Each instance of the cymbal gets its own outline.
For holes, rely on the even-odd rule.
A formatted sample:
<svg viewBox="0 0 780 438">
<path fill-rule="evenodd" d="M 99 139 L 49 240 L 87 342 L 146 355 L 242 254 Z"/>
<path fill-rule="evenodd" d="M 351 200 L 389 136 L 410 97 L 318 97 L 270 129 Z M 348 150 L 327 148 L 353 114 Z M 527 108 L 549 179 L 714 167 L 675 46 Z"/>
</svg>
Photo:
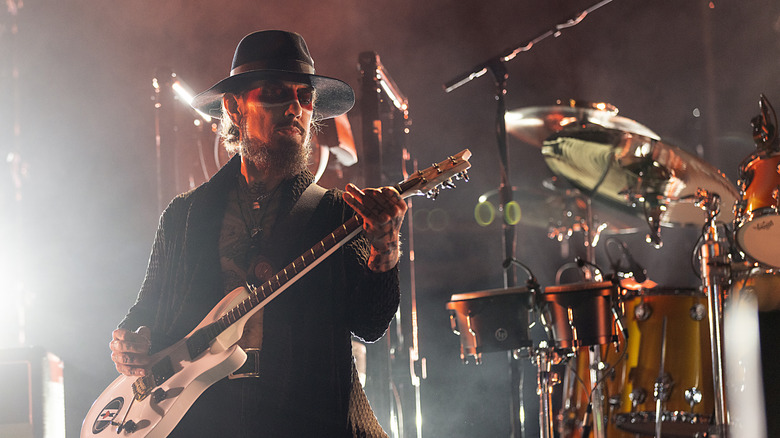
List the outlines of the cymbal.
<svg viewBox="0 0 780 438">
<path fill-rule="evenodd" d="M 566 189 L 554 187 L 552 182 L 547 181 L 539 187 L 513 187 L 513 200 L 520 206 L 520 223 L 529 226 L 546 229 L 551 235 L 568 230 L 577 231 L 582 230 L 582 225 L 587 224 L 587 197 L 575 188 Z M 628 234 L 637 232 L 643 223 L 625 208 L 617 208 L 598 201 L 591 203 L 594 230 L 601 228 L 603 233 L 612 234 Z M 480 196 L 480 202 L 489 201 L 498 204 L 498 189 L 493 189 Z"/>
<path fill-rule="evenodd" d="M 557 105 L 551 106 L 529 107 L 508 111 L 505 116 L 507 132 L 524 142 L 541 147 L 545 139 L 567 128 L 596 126 L 633 133 L 658 140 L 659 136 L 643 125 L 633 120 L 617 115 L 618 111 L 613 105 L 606 103 L 586 103 L 570 100 L 567 104 L 563 104 L 559 100 Z"/>
<path fill-rule="evenodd" d="M 623 131 L 598 127 L 585 128 L 571 128 L 560 131 L 543 142 L 542 155 L 551 170 L 588 194 L 598 195 L 613 202 L 638 208 L 641 217 L 648 218 L 647 209 L 653 208 L 661 225 L 667 226 L 697 224 L 704 224 L 707 214 L 693 203 L 693 199 L 699 188 L 720 195 L 720 212 L 730 212 L 738 197 L 737 190 L 718 169 L 683 150 L 654 138 Z"/>
</svg>

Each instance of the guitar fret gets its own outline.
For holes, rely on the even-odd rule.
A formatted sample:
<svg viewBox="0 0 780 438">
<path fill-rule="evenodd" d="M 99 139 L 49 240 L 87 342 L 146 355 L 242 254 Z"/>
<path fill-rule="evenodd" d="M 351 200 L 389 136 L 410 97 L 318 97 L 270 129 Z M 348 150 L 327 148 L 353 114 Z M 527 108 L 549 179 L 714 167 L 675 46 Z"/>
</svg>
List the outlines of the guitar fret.
<svg viewBox="0 0 780 438">
<path fill-rule="evenodd" d="M 215 338 L 219 333 L 217 329 L 219 328 L 215 325 L 211 325 L 206 328 L 208 338 L 211 339 Z"/>
</svg>

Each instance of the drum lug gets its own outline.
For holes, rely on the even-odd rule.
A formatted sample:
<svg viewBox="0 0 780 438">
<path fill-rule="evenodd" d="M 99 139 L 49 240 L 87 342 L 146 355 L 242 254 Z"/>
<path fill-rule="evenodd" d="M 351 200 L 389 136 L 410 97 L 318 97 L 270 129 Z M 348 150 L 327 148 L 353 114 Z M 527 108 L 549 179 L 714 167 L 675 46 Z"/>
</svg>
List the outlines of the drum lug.
<svg viewBox="0 0 780 438">
<path fill-rule="evenodd" d="M 608 398 L 608 404 L 613 412 L 618 410 L 621 406 L 621 402 L 620 397 L 619 395 L 613 395 Z"/>
<path fill-rule="evenodd" d="M 629 398 L 632 404 L 632 407 L 635 408 L 640 404 L 644 403 L 647 397 L 647 392 L 642 388 L 634 388 L 629 395 Z"/>
<path fill-rule="evenodd" d="M 703 396 L 701 390 L 696 387 L 692 387 L 692 388 L 685 390 L 684 395 L 685 399 L 689 404 L 691 408 L 691 411 L 693 411 L 694 406 L 702 401 Z"/>
<path fill-rule="evenodd" d="M 747 209 L 747 201 L 743 200 L 740 200 L 735 203 L 734 208 L 734 213 L 736 218 L 742 218 L 745 216 Z"/>
<path fill-rule="evenodd" d="M 778 196 L 780 191 L 780 187 L 776 186 L 772 191 L 772 198 L 774 201 L 774 205 L 770 206 L 776 211 L 774 212 L 777 212 L 780 206 L 778 203 Z"/>
<path fill-rule="evenodd" d="M 645 321 L 650 318 L 653 312 L 652 307 L 647 303 L 643 302 L 635 307 L 634 311 L 634 315 L 637 321 L 641 322 Z"/>
<path fill-rule="evenodd" d="M 668 373 L 664 373 L 662 377 L 656 380 L 654 384 L 654 399 L 664 402 L 668 401 L 670 396 L 672 386 L 674 384 L 671 377 Z"/>
<path fill-rule="evenodd" d="M 704 305 L 700 303 L 696 303 L 691 307 L 690 311 L 690 316 L 692 320 L 698 321 L 702 321 L 707 315 L 707 310 Z"/>
</svg>

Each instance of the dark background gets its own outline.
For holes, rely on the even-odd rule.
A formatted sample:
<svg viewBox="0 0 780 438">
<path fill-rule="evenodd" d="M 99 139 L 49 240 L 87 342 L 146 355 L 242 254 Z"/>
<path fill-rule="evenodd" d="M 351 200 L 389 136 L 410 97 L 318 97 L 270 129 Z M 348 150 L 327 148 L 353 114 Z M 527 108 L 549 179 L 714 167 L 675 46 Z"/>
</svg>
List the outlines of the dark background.
<svg viewBox="0 0 780 438">
<path fill-rule="evenodd" d="M 142 280 L 160 209 L 158 205 L 152 78 L 162 69 L 172 69 L 197 92 L 226 76 L 236 43 L 249 31 L 278 28 L 298 31 L 307 40 L 319 73 L 342 78 L 358 90 L 357 54 L 375 50 L 409 101 L 412 125 L 408 148 L 422 167 L 467 147 L 473 152 L 471 181 L 431 201 L 415 200 L 415 241 L 420 351 L 427 360 L 428 379 L 421 386 L 424 435 L 434 437 L 508 436 L 509 431 L 507 361 L 504 353 L 487 353 L 481 366 L 460 363 L 458 338 L 450 332 L 446 304 L 452 294 L 502 287 L 501 225 L 478 226 L 473 215 L 478 196 L 498 186 L 499 162 L 494 131 L 495 104 L 493 82 L 487 74 L 448 94 L 442 84 L 488 58 L 526 42 L 593 4 L 582 0 L 513 1 L 507 0 L 398 2 L 341 0 L 326 3 L 302 1 L 150 1 L 28 0 L 18 12 L 0 11 L 0 150 L 4 159 L 0 172 L 0 348 L 40 345 L 64 360 L 68 437 L 77 436 L 82 418 L 97 395 L 116 376 L 106 348 L 113 328 L 133 301 Z M 736 183 L 740 162 L 754 150 L 749 121 L 757 113 L 760 92 L 780 103 L 780 2 L 765 0 L 614 0 L 556 38 L 548 38 L 506 64 L 509 73 L 507 108 L 552 105 L 558 98 L 608 102 L 618 107 L 621 115 L 644 124 L 666 140 L 722 170 L 730 182 Z M 644 243 L 645 229 L 637 216 L 638 232 L 621 236 L 653 280 L 665 286 L 686 287 L 699 285 L 689 262 L 699 227 L 663 229 L 664 246 L 659 251 Z M 582 249 L 577 236 L 560 243 L 547 237 L 547 229 L 522 223 L 517 226 L 518 257 L 534 271 L 543 286 L 553 284 L 556 271 Z M 509 138 L 512 184 L 537 188 L 550 174 L 537 147 Z M 526 360 L 526 434 L 538 434 L 535 370 Z M 603 248 L 597 248 L 597 261 L 604 263 Z M 352 120 L 359 139 L 359 117 Z M 522 205 L 527 212 L 544 206 Z"/>
</svg>

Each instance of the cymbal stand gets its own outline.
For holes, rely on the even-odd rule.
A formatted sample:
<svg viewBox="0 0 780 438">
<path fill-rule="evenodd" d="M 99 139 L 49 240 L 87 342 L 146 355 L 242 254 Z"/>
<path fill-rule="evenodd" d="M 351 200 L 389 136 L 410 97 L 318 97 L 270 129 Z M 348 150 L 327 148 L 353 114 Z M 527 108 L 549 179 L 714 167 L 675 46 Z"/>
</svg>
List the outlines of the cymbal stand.
<svg viewBox="0 0 780 438">
<path fill-rule="evenodd" d="M 604 402 L 605 396 L 602 367 L 601 348 L 598 346 L 588 348 L 590 380 L 596 383 L 592 389 L 591 406 L 591 412 L 593 424 L 593 432 L 594 438 L 606 438 L 606 431 L 605 427 L 607 423 L 604 412 Z M 587 224 L 585 234 L 586 259 L 591 266 L 584 270 L 586 279 L 589 281 L 593 280 L 593 273 L 590 267 L 595 266 L 595 241 L 593 232 L 592 196 L 587 196 Z M 594 194 L 603 180 L 603 178 L 592 191 Z"/>
<path fill-rule="evenodd" d="M 552 348 L 548 346 L 547 341 L 541 341 L 534 352 L 533 359 L 534 364 L 537 368 L 537 393 L 539 397 L 540 409 L 540 438 L 553 438 L 553 429 L 552 396 L 553 386 L 560 383 L 557 373 L 551 372 L 551 365 L 560 362 L 559 358 Z"/>
<path fill-rule="evenodd" d="M 697 193 L 697 204 L 707 212 L 707 222 L 703 234 L 704 241 L 700 249 L 700 259 L 702 282 L 708 298 L 708 317 L 710 333 L 714 391 L 715 422 L 711 429 L 712 436 L 719 437 L 726 437 L 726 428 L 729 422 L 726 398 L 723 361 L 723 314 L 726 289 L 722 286 L 728 283 L 730 277 L 729 264 L 729 249 L 723 247 L 715 220 L 720 208 L 720 197 L 716 194 L 710 194 L 705 190 L 699 189 Z"/>
</svg>

